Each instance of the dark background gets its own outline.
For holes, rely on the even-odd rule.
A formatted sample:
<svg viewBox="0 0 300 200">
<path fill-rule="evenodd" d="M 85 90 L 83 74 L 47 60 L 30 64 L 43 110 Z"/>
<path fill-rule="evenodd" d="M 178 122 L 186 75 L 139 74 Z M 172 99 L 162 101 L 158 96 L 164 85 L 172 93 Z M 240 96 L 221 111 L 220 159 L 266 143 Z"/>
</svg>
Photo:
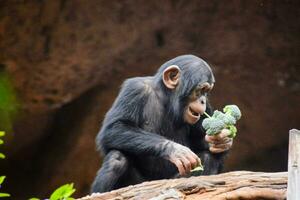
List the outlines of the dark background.
<svg viewBox="0 0 300 200">
<path fill-rule="evenodd" d="M 57 187 L 65 183 L 74 182 L 77 189 L 75 196 L 79 197 L 87 194 L 96 172 L 101 164 L 101 159 L 95 148 L 94 139 L 101 125 L 101 121 L 118 93 L 120 85 L 127 77 L 152 75 L 161 64 L 174 57 L 183 54 L 194 54 L 206 60 L 212 67 L 217 81 L 210 100 L 216 109 L 222 109 L 224 105 L 235 103 L 241 108 L 243 116 L 238 125 L 239 132 L 226 162 L 226 170 L 283 171 L 287 169 L 288 130 L 292 128 L 299 128 L 300 116 L 300 79 L 299 52 L 300 46 L 299 1 L 278 0 L 220 1 L 216 0 L 204 1 L 191 0 L 141 1 L 56 0 L 46 1 L 10 1 L 0 0 L 0 67 L 11 76 L 22 106 L 14 125 L 14 130 L 7 133 L 5 148 L 1 147 L 1 152 L 5 152 L 8 159 L 1 161 L 0 172 L 8 177 L 1 190 L 12 194 L 14 199 L 23 199 L 34 196 L 45 197 Z"/>
</svg>

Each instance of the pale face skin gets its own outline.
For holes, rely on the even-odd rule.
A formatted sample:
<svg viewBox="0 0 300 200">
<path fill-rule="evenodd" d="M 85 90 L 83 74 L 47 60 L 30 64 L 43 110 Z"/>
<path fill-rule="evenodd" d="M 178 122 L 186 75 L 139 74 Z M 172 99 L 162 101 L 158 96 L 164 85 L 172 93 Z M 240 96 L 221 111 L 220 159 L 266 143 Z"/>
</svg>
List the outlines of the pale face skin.
<svg viewBox="0 0 300 200">
<path fill-rule="evenodd" d="M 210 86 L 210 84 L 206 82 L 199 85 L 192 91 L 192 93 L 189 98 L 189 102 L 184 112 L 184 121 L 192 125 L 196 123 L 200 118 L 201 115 L 203 115 L 206 109 L 206 94 L 212 89 L 213 85 L 212 83 Z"/>
</svg>

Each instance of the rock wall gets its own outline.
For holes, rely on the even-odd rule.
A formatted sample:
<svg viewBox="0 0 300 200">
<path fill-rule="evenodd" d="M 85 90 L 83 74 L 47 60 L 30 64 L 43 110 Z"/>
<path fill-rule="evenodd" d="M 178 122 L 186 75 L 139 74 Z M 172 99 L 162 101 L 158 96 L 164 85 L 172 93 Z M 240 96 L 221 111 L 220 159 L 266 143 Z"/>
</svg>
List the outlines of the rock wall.
<svg viewBox="0 0 300 200">
<path fill-rule="evenodd" d="M 43 197 L 59 185 L 68 182 L 74 182 L 77 189 L 77 196 L 82 196 L 88 193 L 90 185 L 101 162 L 99 155 L 95 150 L 94 140 L 104 115 L 111 105 L 118 92 L 120 83 L 128 77 L 150 75 L 165 61 L 181 54 L 195 54 L 210 62 L 216 77 L 216 84 L 211 96 L 211 100 L 215 108 L 220 109 L 226 104 L 233 103 L 239 105 L 243 113 L 243 117 L 238 126 L 239 134 L 235 140 L 233 149 L 227 160 L 226 170 L 240 169 L 274 171 L 285 170 L 287 165 L 287 151 L 288 129 L 299 127 L 300 117 L 300 82 L 299 51 L 300 47 L 299 6 L 298 1 L 182 1 L 178 0 L 160 1 L 123 1 L 71 0 L 31 1 L 0 1 L 0 66 L 13 77 L 13 83 L 22 102 L 23 109 L 12 133 L 8 135 L 6 149 L 9 158 L 1 163 L 1 172 L 7 174 L 7 190 L 15 195 L 16 199 L 23 199 L 34 195 Z M 276 159 L 272 158 L 269 154 L 276 154 Z"/>
</svg>

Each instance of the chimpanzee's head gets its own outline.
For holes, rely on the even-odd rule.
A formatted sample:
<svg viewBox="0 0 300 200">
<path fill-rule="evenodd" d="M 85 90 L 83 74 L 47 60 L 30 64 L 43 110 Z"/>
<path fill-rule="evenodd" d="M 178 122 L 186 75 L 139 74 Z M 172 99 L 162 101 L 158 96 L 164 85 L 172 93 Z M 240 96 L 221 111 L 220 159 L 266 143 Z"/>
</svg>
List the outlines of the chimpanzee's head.
<svg viewBox="0 0 300 200">
<path fill-rule="evenodd" d="M 169 104 L 170 105 L 169 111 L 173 113 L 173 115 L 176 119 L 192 125 L 196 123 L 200 119 L 200 115 L 204 113 L 206 109 L 207 99 L 207 94 L 213 87 L 215 80 L 211 69 L 207 63 L 203 60 L 195 56 L 191 55 L 182 55 L 184 56 L 179 56 L 163 64 L 159 69 L 157 73 L 160 77 L 160 81 L 161 80 L 170 99 Z"/>
</svg>

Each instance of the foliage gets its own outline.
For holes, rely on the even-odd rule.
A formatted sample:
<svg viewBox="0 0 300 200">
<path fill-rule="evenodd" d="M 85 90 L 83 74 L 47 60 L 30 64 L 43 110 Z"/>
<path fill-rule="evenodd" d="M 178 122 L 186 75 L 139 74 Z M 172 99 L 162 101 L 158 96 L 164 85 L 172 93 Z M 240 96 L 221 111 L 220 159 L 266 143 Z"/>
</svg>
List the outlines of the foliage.
<svg viewBox="0 0 300 200">
<path fill-rule="evenodd" d="M 226 113 L 222 113 L 222 112 L 217 110 L 215 111 L 214 112 L 212 116 L 210 116 L 206 113 L 203 113 L 209 118 L 204 119 L 202 123 L 202 125 L 208 135 L 213 135 L 217 134 L 222 131 L 221 130 L 225 128 L 229 130 L 231 132 L 230 133 L 229 137 L 233 138 L 236 136 L 237 130 L 235 126 L 237 119 L 238 121 L 241 117 L 241 112 L 237 105 L 226 105 L 223 110 Z"/>
<path fill-rule="evenodd" d="M 72 200 L 75 199 L 70 196 L 75 192 L 75 189 L 73 187 L 73 183 L 69 184 L 66 184 L 56 189 L 51 195 L 49 199 L 50 200 Z M 0 193 L 0 198 L 3 197 L 10 197 L 10 194 L 6 193 Z M 0 176 L 0 188 L 6 177 L 4 176 Z M 0 137 L 2 137 L 6 134 L 5 133 L 4 131 L 0 131 Z M 5 158 L 5 155 L 1 153 L 0 154 L 0 158 Z M 41 200 L 38 198 L 31 198 L 28 200 Z M 4 142 L 1 138 L 0 140 L 0 144 L 3 144 Z"/>
<path fill-rule="evenodd" d="M 0 122 L 1 120 L 0 128 L 11 132 L 12 128 L 13 121 L 19 108 L 19 103 L 16 97 L 16 93 L 12 85 L 10 78 L 7 74 L 2 71 L 0 71 Z M 74 187 L 73 189 L 73 184 L 67 184 L 60 187 L 54 191 L 50 197 L 50 200 L 72 200 L 71 196 L 75 191 Z M 6 193 L 0 193 L 0 198 L 3 197 L 9 197 L 10 195 Z M 3 181 L 4 183 L 5 176 L 0 176 L 0 188 Z M 0 131 L 0 137 L 4 137 L 5 133 L 4 131 Z M 0 153 L 0 159 L 4 159 L 5 155 L 2 153 Z M 4 142 L 1 138 L 0 141 L 0 145 L 4 143 Z M 29 200 L 40 200 L 37 198 L 32 198 Z"/>
<path fill-rule="evenodd" d="M 51 195 L 49 199 L 50 200 L 72 200 L 75 199 L 70 196 L 75 192 L 75 189 L 73 187 L 73 183 L 69 184 L 66 184 L 56 189 Z M 41 200 L 38 198 L 31 198 L 28 200 Z"/>
<path fill-rule="evenodd" d="M 5 133 L 4 131 L 0 131 L 0 137 L 2 137 L 6 134 Z M 0 153 L 0 159 L 4 159 L 5 157 L 6 156 L 2 153 Z M 4 142 L 1 138 L 0 141 L 0 145 L 4 143 Z"/>
<path fill-rule="evenodd" d="M 3 197 L 10 197 L 10 194 L 6 193 L 0 193 L 0 198 Z M 4 181 L 6 177 L 4 176 L 0 176 L 0 187 Z"/>
<path fill-rule="evenodd" d="M 3 197 L 10 197 L 10 194 L 6 193 L 1 193 L 0 191 L 0 198 Z M 1 186 L 4 181 L 6 177 L 4 176 L 0 176 L 0 188 Z M 5 132 L 1 131 L 0 132 L 0 137 L 3 137 L 5 134 Z M 4 159 L 5 157 L 6 156 L 2 153 L 0 153 L 0 158 Z M 0 140 L 0 144 L 3 144 L 4 142 L 1 138 Z"/>
<path fill-rule="evenodd" d="M 13 121 L 17 113 L 19 107 L 19 103 L 17 100 L 16 93 L 13 87 L 10 77 L 4 72 L 0 71 L 0 120 L 1 122 L 0 127 L 2 130 L 11 131 L 12 127 Z"/>
</svg>

